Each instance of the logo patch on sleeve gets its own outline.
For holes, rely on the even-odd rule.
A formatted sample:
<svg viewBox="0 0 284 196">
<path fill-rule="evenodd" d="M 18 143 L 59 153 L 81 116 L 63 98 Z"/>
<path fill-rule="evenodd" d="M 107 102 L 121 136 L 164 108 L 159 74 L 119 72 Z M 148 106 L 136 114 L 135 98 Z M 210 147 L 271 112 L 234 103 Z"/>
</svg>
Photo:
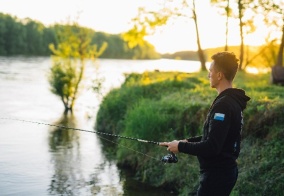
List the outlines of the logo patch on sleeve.
<svg viewBox="0 0 284 196">
<path fill-rule="evenodd" d="M 219 113 L 215 113 L 214 116 L 214 120 L 224 121 L 225 117 L 225 114 Z"/>
</svg>

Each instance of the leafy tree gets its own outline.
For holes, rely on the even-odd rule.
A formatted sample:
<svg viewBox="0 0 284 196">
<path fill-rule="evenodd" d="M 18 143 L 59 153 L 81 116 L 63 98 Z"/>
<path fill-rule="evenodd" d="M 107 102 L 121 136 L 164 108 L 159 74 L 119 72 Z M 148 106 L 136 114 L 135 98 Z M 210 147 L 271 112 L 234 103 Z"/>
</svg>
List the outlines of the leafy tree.
<svg viewBox="0 0 284 196">
<path fill-rule="evenodd" d="M 284 66 L 283 62 L 284 44 L 284 3 L 283 1 L 273 0 L 267 1 L 269 0 L 258 0 L 258 4 L 256 6 L 258 10 L 259 11 L 260 11 L 265 15 L 264 18 L 265 23 L 276 32 L 281 32 L 282 35 L 279 34 L 279 36 L 271 41 L 279 40 L 280 44 L 279 45 L 278 53 L 276 58 L 274 66 L 272 67 L 271 76 L 271 83 L 274 84 L 279 84 L 284 85 Z"/>
<path fill-rule="evenodd" d="M 215 5 L 221 9 L 222 10 L 221 14 L 226 16 L 226 24 L 225 41 L 225 45 L 224 50 L 227 51 L 228 51 L 228 40 L 229 24 L 229 19 L 232 15 L 232 10 L 230 6 L 230 0 L 211 0 L 211 4 Z"/>
<path fill-rule="evenodd" d="M 241 42 L 240 44 L 239 61 L 240 59 L 239 66 L 239 70 L 244 70 L 247 64 L 244 64 L 245 48 L 245 35 L 246 35 L 255 31 L 255 27 L 253 22 L 254 20 L 254 15 L 250 15 L 250 17 L 246 17 L 253 9 L 253 0 L 236 0 L 237 6 L 237 17 L 239 21 L 239 30 Z"/>
<path fill-rule="evenodd" d="M 6 51 L 5 42 L 6 44 L 5 36 L 7 32 L 6 24 L 5 21 L 6 17 L 5 15 L 0 13 L 0 54 L 5 55 L 6 55 Z"/>
<path fill-rule="evenodd" d="M 52 28 L 46 28 L 42 23 L 26 18 L 21 20 L 16 17 L 13 17 L 7 14 L 0 14 L 0 55 L 50 55 L 51 53 L 48 47 L 48 44 L 55 43 L 55 39 L 54 34 Z"/>
<path fill-rule="evenodd" d="M 195 0 L 188 0 L 192 2 L 189 4 L 187 0 L 181 0 L 177 3 L 169 0 L 164 3 L 160 10 L 154 11 L 148 11 L 143 8 L 139 8 L 138 15 L 132 21 L 134 26 L 130 30 L 123 35 L 124 38 L 132 48 L 136 46 L 144 43 L 144 38 L 149 35 L 153 34 L 156 28 L 168 24 L 169 20 L 174 20 L 177 18 L 184 17 L 188 18 L 193 19 L 197 38 L 197 43 L 198 49 L 197 53 L 199 57 L 201 64 L 201 70 L 206 70 L 206 64 L 205 66 L 206 61 L 205 57 L 204 52 L 201 46 L 199 31 L 195 4 Z"/>
<path fill-rule="evenodd" d="M 225 11 L 226 19 L 226 41 L 225 50 L 228 50 L 227 40 L 228 34 L 228 23 L 230 17 L 233 17 L 238 19 L 239 23 L 239 30 L 240 40 L 239 55 L 240 63 L 239 70 L 244 70 L 248 64 L 252 62 L 257 56 L 261 55 L 265 52 L 266 48 L 261 48 L 259 52 L 251 58 L 248 57 L 250 47 L 245 45 L 245 38 L 247 34 L 252 33 L 256 30 L 254 23 L 254 18 L 257 14 L 252 14 L 256 9 L 254 0 L 233 0 L 235 1 L 229 0 L 211 0 L 211 3 Z M 234 10 L 233 7 L 237 7 Z M 224 15 L 224 12 L 220 13 Z"/>
<path fill-rule="evenodd" d="M 233 0 L 235 1 L 229 0 L 211 0 L 211 4 L 215 5 L 223 10 L 225 10 L 226 20 L 226 41 L 225 50 L 229 49 L 228 48 L 227 44 L 228 28 L 228 22 L 229 17 L 233 17 L 239 20 L 239 25 L 240 44 L 239 51 L 239 57 L 240 63 L 239 70 L 244 70 L 248 64 L 252 62 L 255 58 L 261 55 L 263 55 L 267 48 L 267 46 L 265 47 L 260 48 L 259 52 L 253 56 L 254 57 L 249 58 L 249 53 L 250 48 L 247 44 L 247 47 L 245 43 L 245 38 L 249 33 L 253 33 L 256 29 L 254 23 L 254 18 L 257 14 L 256 13 L 257 8 L 256 8 L 254 0 Z"/>
<path fill-rule="evenodd" d="M 170 9 L 164 8 L 159 12 L 149 11 L 145 10 L 145 8 L 139 8 L 138 11 L 138 15 L 134 18 L 132 19 L 133 27 L 127 32 L 122 35 L 124 39 L 128 44 L 130 48 L 133 48 L 138 45 L 143 45 L 145 42 L 145 37 L 154 33 L 156 27 L 165 25 L 169 19 L 172 14 L 173 14 Z"/>
<path fill-rule="evenodd" d="M 192 15 L 193 15 L 192 17 L 194 21 L 195 25 L 195 29 L 197 37 L 198 54 L 200 62 L 201 62 L 201 70 L 205 71 L 207 70 L 205 65 L 206 61 L 203 49 L 202 49 L 200 41 L 199 31 L 197 19 L 196 9 L 195 4 L 195 0 L 192 0 Z"/>
<path fill-rule="evenodd" d="M 49 28 L 44 28 L 43 31 L 43 41 L 42 45 L 43 55 L 51 55 L 52 53 L 50 49 L 48 49 L 50 48 L 45 46 L 49 46 L 50 43 L 54 43 L 56 46 L 56 38 L 55 31 L 53 27 L 47 27 Z"/>
<path fill-rule="evenodd" d="M 3 44 L 1 51 L 6 55 L 22 54 L 25 50 L 24 45 L 24 41 L 26 33 L 23 27 L 22 23 L 19 22 L 16 17 L 12 17 L 4 14 L 1 18 L 2 18 L 1 25 L 2 32 L 1 33 L 2 40 L 1 41 Z"/>
<path fill-rule="evenodd" d="M 283 62 L 284 42 L 284 3 L 283 1 L 273 0 L 258 0 L 258 4 L 255 6 L 258 8 L 257 12 L 262 12 L 264 16 L 264 22 L 270 26 L 274 27 L 273 31 L 281 32 L 281 34 L 277 40 L 280 42 L 279 47 L 276 63 L 275 65 L 282 66 L 283 66 Z"/>
<path fill-rule="evenodd" d="M 143 8 L 139 8 L 138 11 L 138 15 L 134 18 L 132 20 L 133 26 L 130 30 L 125 33 L 122 34 L 122 36 L 123 40 L 127 42 L 128 46 L 128 48 L 132 50 L 133 56 L 134 54 L 133 59 L 152 58 L 159 58 L 159 55 L 155 52 L 155 48 L 149 43 L 145 40 L 145 37 L 154 33 L 156 27 L 165 25 L 167 22 L 171 14 L 169 9 L 163 9 L 162 13 L 158 12 L 148 11 Z"/>
<path fill-rule="evenodd" d="M 105 42 L 109 45 L 108 46 L 104 52 L 100 57 L 101 58 L 105 58 L 126 59 L 155 59 L 160 58 L 159 54 L 156 52 L 154 46 L 147 42 L 148 41 L 143 41 L 143 44 L 138 44 L 132 48 L 130 48 L 128 44 L 124 40 L 122 35 L 120 34 L 116 34 L 112 35 L 100 32 L 96 32 L 93 37 L 92 43 L 94 43 L 100 46 Z"/>
<path fill-rule="evenodd" d="M 63 104 L 65 108 L 65 112 L 72 111 L 80 89 L 81 88 L 80 84 L 83 78 L 85 69 L 85 62 L 89 59 L 94 60 L 101 55 L 107 46 L 107 44 L 105 44 L 98 49 L 96 45 L 91 45 L 91 43 L 93 32 L 92 30 L 87 28 L 79 27 L 77 23 L 69 24 L 63 26 L 59 25 L 55 26 L 56 37 L 57 41 L 57 47 L 53 44 L 49 45 L 50 49 L 53 53 L 53 62 L 52 66 L 50 70 L 49 80 L 51 87 L 52 92 L 60 97 Z"/>
<path fill-rule="evenodd" d="M 43 46 L 43 36 L 44 28 L 45 28 L 43 24 L 36 22 L 30 19 L 26 19 L 25 21 L 26 37 L 26 42 L 30 44 L 27 45 L 27 53 L 33 55 L 38 55 L 36 54 L 43 55 L 44 53 L 44 48 L 46 48 L 47 47 Z"/>
<path fill-rule="evenodd" d="M 49 44 L 52 43 L 57 47 L 57 40 L 58 40 L 55 36 L 55 30 L 59 26 L 57 25 L 46 27 L 42 23 L 33 20 L 29 18 L 21 19 L 5 14 L 0 13 L 0 55 L 19 55 L 48 56 L 52 54 L 52 52 L 49 48 Z M 93 30 L 89 29 L 89 33 L 92 38 L 90 45 L 97 45 L 99 49 L 107 42 L 108 46 L 100 57 L 101 58 L 124 59 L 156 59 L 161 57 L 155 50 L 154 46 L 148 42 L 144 40 L 143 43 L 131 48 L 126 41 L 124 41 L 122 34 L 109 34 L 102 32 L 96 32 Z"/>
</svg>

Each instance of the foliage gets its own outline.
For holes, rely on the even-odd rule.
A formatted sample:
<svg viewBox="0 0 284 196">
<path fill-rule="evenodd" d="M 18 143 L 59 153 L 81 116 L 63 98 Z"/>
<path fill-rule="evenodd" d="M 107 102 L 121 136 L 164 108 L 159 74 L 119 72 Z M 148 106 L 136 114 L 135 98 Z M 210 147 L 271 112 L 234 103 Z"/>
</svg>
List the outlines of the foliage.
<svg viewBox="0 0 284 196">
<path fill-rule="evenodd" d="M 245 47 L 247 51 L 244 55 L 244 60 L 243 64 L 250 67 L 264 68 L 271 67 L 276 64 L 277 56 L 277 52 L 279 47 L 279 43 L 278 45 L 275 40 L 270 42 L 269 41 L 265 44 L 261 46 L 250 46 L 246 45 Z M 211 56 L 216 53 L 224 50 L 221 46 L 216 48 L 210 48 L 205 50 L 205 53 L 207 57 L 206 61 L 211 61 Z M 235 53 L 237 57 L 241 54 L 239 54 L 240 47 L 238 46 L 230 46 L 230 51 Z"/>
<path fill-rule="evenodd" d="M 271 67 L 275 65 L 277 60 L 277 55 L 279 47 L 279 43 L 278 45 L 275 39 L 271 41 L 267 40 L 267 41 L 268 42 L 263 45 L 259 46 L 250 46 L 246 45 L 245 48 L 246 48 L 246 52 L 244 55 L 244 60 L 243 64 L 247 67 L 255 67 L 261 69 L 263 69 Z M 196 51 L 181 51 L 171 54 L 165 54 L 161 55 L 163 59 L 164 58 L 172 59 L 191 60 L 198 60 L 198 56 Z M 212 60 L 211 57 L 212 55 L 224 50 L 224 48 L 222 47 L 217 47 L 215 48 L 210 48 L 204 49 L 204 53 L 206 58 L 206 62 L 210 62 Z M 235 53 L 237 57 L 238 56 L 240 55 L 240 46 L 228 46 L 230 47 L 230 51 Z"/>
<path fill-rule="evenodd" d="M 39 22 L 28 19 L 21 20 L 6 14 L 0 14 L 0 55 L 35 55 L 48 56 L 52 54 L 51 49 L 50 51 L 48 45 L 52 43 L 56 46 L 58 40 L 56 40 L 55 36 L 56 25 L 47 27 L 40 23 Z M 106 42 L 108 46 L 100 57 L 101 58 L 126 59 L 157 59 L 161 57 L 155 50 L 154 46 L 144 40 L 132 47 L 128 46 L 128 41 L 123 40 L 125 35 L 117 34 L 113 35 L 101 32 L 96 32 L 92 29 L 92 38 L 91 45 L 97 45 L 99 49 Z M 268 36 L 266 44 L 257 47 L 249 46 L 245 46 L 246 50 L 244 54 L 244 66 L 248 65 L 258 67 L 270 67 L 276 64 L 279 47 L 278 39 L 272 39 Z M 161 56 L 164 58 L 184 59 L 191 60 L 200 60 L 196 51 L 181 51 L 173 54 L 166 54 Z M 207 61 L 211 61 L 210 57 L 215 53 L 224 50 L 223 47 L 217 48 L 205 49 L 204 54 Z M 149 34 L 154 28 L 152 19 L 160 17 L 159 24 L 162 25 L 165 21 L 162 16 L 155 15 L 155 13 L 150 13 L 148 21 L 152 29 Z M 238 57 L 240 54 L 240 46 L 230 46 L 230 51 L 234 51 Z M 170 14 L 170 10 L 164 12 L 164 14 Z M 176 16 L 177 16 L 177 13 L 171 13 Z"/>
<path fill-rule="evenodd" d="M 104 98 L 97 115 L 96 125 L 102 131 L 118 130 L 120 135 L 154 141 L 169 141 L 175 139 L 182 139 L 192 136 L 201 134 L 202 124 L 210 104 L 217 94 L 214 89 L 210 89 L 206 72 L 192 73 L 166 72 L 146 72 L 142 74 L 128 74 L 122 87 L 113 90 Z M 239 71 L 235 80 L 235 87 L 245 89 L 248 95 L 252 98 L 244 113 L 245 123 L 243 134 L 242 150 L 239 159 L 239 179 L 231 195 L 266 195 L 272 193 L 272 195 L 279 195 L 283 188 L 283 168 L 282 153 L 284 127 L 282 122 L 284 115 L 284 94 L 283 87 L 269 84 L 269 74 L 254 75 Z M 198 163 L 194 157 L 183 154 L 178 154 L 179 163 L 162 165 L 160 158 L 167 153 L 164 148 L 151 146 L 152 145 L 123 139 L 118 141 L 116 152 L 118 160 L 118 165 L 132 169 L 137 179 L 155 186 L 163 187 L 168 190 L 180 195 L 188 195 L 194 193 L 198 185 Z"/>
<path fill-rule="evenodd" d="M 111 35 L 104 33 L 100 32 L 96 32 L 93 37 L 92 42 L 100 46 L 105 42 L 109 45 L 108 46 L 104 52 L 100 57 L 100 58 L 104 58 L 125 59 L 155 59 L 160 58 L 159 54 L 156 52 L 154 46 L 144 40 L 138 45 L 134 47 L 130 48 L 127 43 L 128 42 L 124 41 L 123 36 L 119 34 L 120 35 Z"/>
<path fill-rule="evenodd" d="M 282 195 L 284 186 L 284 171 L 283 173 L 284 163 L 283 158 L 284 154 L 282 148 L 284 144 L 283 140 L 278 138 L 283 137 L 284 130 L 282 125 L 282 130 L 278 128 L 272 132 L 279 132 L 273 138 L 265 140 L 258 139 L 254 138 L 248 138 L 243 141 L 241 157 L 239 159 L 240 170 L 239 175 L 239 179 L 236 185 L 234 192 L 237 195 Z"/>
<path fill-rule="evenodd" d="M 54 94 L 58 95 L 63 103 L 65 108 L 65 112 L 72 110 L 78 95 L 80 88 L 80 84 L 84 76 L 85 66 L 85 61 L 89 59 L 94 60 L 101 55 L 107 46 L 105 43 L 99 50 L 96 45 L 91 45 L 91 41 L 92 31 L 89 29 L 80 27 L 75 23 L 71 25 L 60 26 L 62 25 L 56 26 L 56 36 L 58 43 L 56 46 L 54 44 L 50 44 L 50 48 L 54 55 L 53 64 L 50 70 L 49 81 L 51 86 L 51 90 Z"/>
<path fill-rule="evenodd" d="M 180 52 L 176 52 L 172 54 L 167 53 L 162 55 L 163 58 L 170 59 L 174 59 L 181 60 L 179 59 L 186 60 L 193 60 L 198 61 L 199 59 L 198 60 L 198 55 L 196 51 L 178 51 Z"/>
<path fill-rule="evenodd" d="M 187 77 L 187 74 L 181 73 L 173 73 L 169 72 L 161 73 L 157 76 L 157 74 L 150 72 L 151 73 L 146 72 L 142 75 L 134 73 L 127 76 L 123 85 L 122 89 L 113 89 L 103 100 L 97 115 L 97 119 L 96 128 L 99 131 L 105 131 L 109 133 L 120 133 L 121 125 L 127 110 L 137 103 L 141 99 L 146 99 L 161 100 L 162 93 L 168 96 L 164 96 L 165 101 L 173 101 L 179 94 L 180 89 L 184 88 L 194 88 L 194 90 L 199 89 L 193 87 L 200 82 L 197 78 L 193 77 Z M 182 99 L 186 99 L 190 97 L 189 93 L 187 97 L 181 97 Z M 177 94 L 173 96 L 176 91 Z M 195 103 L 194 99 L 192 103 Z M 185 100 L 180 100 L 181 102 Z"/>
<path fill-rule="evenodd" d="M 138 13 L 136 17 L 132 19 L 132 28 L 125 33 L 122 34 L 123 39 L 127 42 L 129 47 L 133 48 L 140 45 L 144 45 L 145 41 L 145 37 L 154 33 L 157 26 L 161 26 L 165 25 L 168 21 L 173 12 L 169 9 L 163 8 L 165 9 L 160 10 L 160 12 L 149 12 L 142 7 L 138 9 Z"/>
<path fill-rule="evenodd" d="M 63 60 L 59 59 L 61 58 L 54 58 L 54 62 L 51 68 L 51 72 L 49 76 L 49 81 L 51 88 L 52 86 L 51 91 L 55 94 L 59 96 L 60 96 L 65 108 L 67 109 L 70 107 L 71 109 L 70 103 L 71 105 L 71 96 L 75 94 L 75 90 L 76 82 L 78 79 L 78 73 L 76 70 L 76 65 L 71 62 L 73 61 Z"/>
<path fill-rule="evenodd" d="M 0 13 L 0 55 L 50 55 L 51 53 L 47 47 L 49 43 L 55 41 L 54 32 L 49 28 L 45 28 L 43 24 L 34 21 L 30 19 L 26 19 L 21 21 L 17 18 L 9 15 Z"/>
<path fill-rule="evenodd" d="M 57 45 L 58 41 L 56 37 L 56 32 L 59 26 L 63 27 L 65 25 L 54 25 L 46 27 L 42 23 L 27 18 L 25 19 L 21 19 L 5 14 L 0 13 L 0 55 L 21 55 L 48 56 L 52 54 L 52 52 L 49 48 L 49 44 Z M 144 40 L 141 44 L 133 48 L 128 47 L 127 42 L 125 42 L 120 34 L 114 34 L 114 35 L 101 32 L 95 32 L 95 30 L 89 29 L 91 36 L 91 45 L 97 45 L 100 49 L 106 42 L 108 46 L 100 58 L 127 59 L 155 59 L 160 58 L 159 54 L 155 50 L 154 46 L 148 42 Z M 80 28 L 84 29 L 84 27 L 80 27 Z"/>
</svg>

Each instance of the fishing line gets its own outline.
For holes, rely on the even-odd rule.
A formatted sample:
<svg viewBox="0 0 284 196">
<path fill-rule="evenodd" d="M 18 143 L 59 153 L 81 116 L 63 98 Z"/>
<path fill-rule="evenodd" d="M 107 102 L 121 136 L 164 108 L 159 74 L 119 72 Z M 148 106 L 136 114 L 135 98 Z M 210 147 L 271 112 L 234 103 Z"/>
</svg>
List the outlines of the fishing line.
<svg viewBox="0 0 284 196">
<path fill-rule="evenodd" d="M 133 140 L 140 142 L 156 144 L 159 145 L 159 142 L 146 140 L 124 136 L 113 134 L 106 133 L 102 132 L 86 130 L 82 129 L 69 127 L 61 125 L 56 125 L 47 123 L 32 121 L 20 119 L 10 118 L 4 118 L 0 117 L 0 119 L 7 120 L 21 121 L 24 122 L 37 124 L 42 125 L 51 126 L 65 129 L 69 129 L 74 130 L 86 132 L 100 134 L 115 137 L 126 139 Z"/>
<path fill-rule="evenodd" d="M 118 144 L 118 143 L 103 137 L 99 135 L 97 136 L 104 140 L 115 144 L 118 146 L 121 146 L 127 148 L 127 149 L 142 155 L 146 156 L 150 158 L 151 158 L 155 159 L 159 161 L 161 160 L 156 158 L 141 152 L 133 149 L 127 146 L 120 144 Z"/>
<path fill-rule="evenodd" d="M 103 132 L 93 131 L 82 129 L 70 127 L 65 126 L 46 123 L 34 121 L 20 119 L 12 118 L 6 118 L 0 117 L 0 119 L 5 120 L 10 120 L 23 122 L 36 124 L 60 128 L 63 129 L 67 129 L 79 131 L 93 133 L 99 134 L 98 136 L 103 139 L 107 141 L 111 142 L 119 146 L 125 147 L 126 148 L 135 152 L 143 155 L 160 161 L 160 160 L 156 158 L 141 152 L 135 150 L 123 145 L 117 143 L 113 141 L 108 139 L 101 136 L 99 135 L 104 135 L 109 136 L 126 139 L 132 140 L 145 143 L 150 143 L 159 145 L 159 142 L 146 140 L 135 138 L 129 137 L 113 134 L 105 133 Z"/>
</svg>

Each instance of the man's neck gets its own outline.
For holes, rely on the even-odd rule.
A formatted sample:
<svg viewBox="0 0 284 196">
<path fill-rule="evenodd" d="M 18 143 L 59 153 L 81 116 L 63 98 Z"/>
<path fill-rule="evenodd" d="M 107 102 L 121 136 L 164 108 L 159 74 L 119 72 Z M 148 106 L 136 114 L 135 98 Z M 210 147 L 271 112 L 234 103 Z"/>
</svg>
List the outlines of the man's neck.
<svg viewBox="0 0 284 196">
<path fill-rule="evenodd" d="M 223 81 L 219 83 L 218 87 L 216 87 L 216 89 L 218 93 L 218 95 L 225 90 L 229 88 L 232 88 L 232 82 L 227 81 Z"/>
</svg>

